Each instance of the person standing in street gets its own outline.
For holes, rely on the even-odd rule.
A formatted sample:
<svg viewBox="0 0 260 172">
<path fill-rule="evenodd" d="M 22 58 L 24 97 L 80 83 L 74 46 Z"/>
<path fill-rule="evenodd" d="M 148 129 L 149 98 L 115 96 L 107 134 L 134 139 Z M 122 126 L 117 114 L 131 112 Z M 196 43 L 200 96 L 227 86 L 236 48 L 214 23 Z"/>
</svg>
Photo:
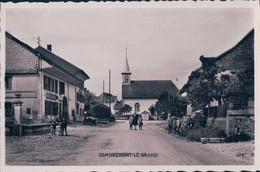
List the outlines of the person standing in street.
<svg viewBox="0 0 260 172">
<path fill-rule="evenodd" d="M 52 135 L 56 135 L 56 128 L 57 122 L 54 116 L 52 118 L 51 125 L 51 129 Z"/>
<path fill-rule="evenodd" d="M 135 113 L 133 121 L 134 129 L 135 130 L 137 130 L 136 126 L 137 128 L 138 115 L 136 114 Z"/>
<path fill-rule="evenodd" d="M 175 134 L 177 130 L 176 131 L 177 127 L 177 121 L 175 116 L 173 116 L 172 121 L 172 127 Z"/>
<path fill-rule="evenodd" d="M 133 127 L 133 116 L 132 114 L 129 118 L 129 130 L 132 130 L 133 129 L 132 125 Z"/>
<path fill-rule="evenodd" d="M 139 130 L 142 130 L 143 123 L 143 119 L 141 115 L 138 117 L 138 120 Z"/>
<path fill-rule="evenodd" d="M 168 133 L 171 133 L 172 131 L 172 118 L 169 112 L 168 115 L 167 121 L 168 125 Z"/>
<path fill-rule="evenodd" d="M 61 134 L 63 137 L 64 134 L 64 130 L 67 137 L 68 136 L 67 131 L 67 122 L 66 118 L 63 118 L 61 122 L 61 126 L 60 124 L 61 130 Z"/>
</svg>

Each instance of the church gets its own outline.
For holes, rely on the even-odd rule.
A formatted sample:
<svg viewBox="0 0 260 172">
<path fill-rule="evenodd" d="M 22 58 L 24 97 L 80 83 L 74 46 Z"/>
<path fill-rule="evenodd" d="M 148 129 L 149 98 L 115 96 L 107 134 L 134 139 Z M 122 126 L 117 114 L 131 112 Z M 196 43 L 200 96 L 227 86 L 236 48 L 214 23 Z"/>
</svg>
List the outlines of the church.
<svg viewBox="0 0 260 172">
<path fill-rule="evenodd" d="M 174 95 L 178 94 L 179 90 L 171 80 L 131 80 L 131 74 L 128 62 L 127 55 L 123 71 L 121 74 L 122 76 L 122 99 L 123 105 L 126 104 L 130 105 L 132 108 L 132 112 L 130 113 L 142 114 L 143 119 L 145 120 L 149 120 L 149 116 L 152 115 L 157 115 L 156 109 L 155 108 L 155 104 L 157 101 L 160 95 L 164 92 L 168 92 L 173 95 Z"/>
</svg>

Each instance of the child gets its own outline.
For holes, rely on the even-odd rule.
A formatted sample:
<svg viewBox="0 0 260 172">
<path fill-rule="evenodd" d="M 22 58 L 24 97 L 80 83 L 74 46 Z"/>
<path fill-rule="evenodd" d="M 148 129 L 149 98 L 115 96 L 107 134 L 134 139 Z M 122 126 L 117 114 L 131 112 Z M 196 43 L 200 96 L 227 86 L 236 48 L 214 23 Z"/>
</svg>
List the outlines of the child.
<svg viewBox="0 0 260 172">
<path fill-rule="evenodd" d="M 55 118 L 56 117 L 53 117 L 51 123 L 51 129 L 52 135 L 56 135 L 56 128 L 57 122 Z"/>
</svg>

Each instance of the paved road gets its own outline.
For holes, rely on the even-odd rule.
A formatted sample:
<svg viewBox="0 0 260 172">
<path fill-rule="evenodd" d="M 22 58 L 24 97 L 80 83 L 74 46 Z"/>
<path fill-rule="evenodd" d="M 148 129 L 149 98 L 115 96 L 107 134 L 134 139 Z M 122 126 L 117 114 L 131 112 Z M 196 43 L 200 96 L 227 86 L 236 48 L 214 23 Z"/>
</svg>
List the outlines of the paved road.
<svg viewBox="0 0 260 172">
<path fill-rule="evenodd" d="M 234 160 L 224 157 L 213 150 L 210 150 L 201 143 L 194 142 L 190 142 L 180 139 L 173 135 L 170 135 L 166 132 L 159 125 L 162 121 L 144 121 L 144 130 L 128 130 L 128 121 L 117 121 L 115 125 L 107 128 L 100 128 L 96 127 L 87 131 L 92 135 L 89 140 L 85 145 L 81 145 L 77 153 L 67 157 L 58 164 L 75 165 L 221 165 L 228 165 L 237 164 Z M 126 154 L 119 154 L 122 153 L 130 153 L 132 157 L 106 157 L 112 155 L 108 153 L 119 153 L 112 156 L 126 156 Z M 151 153 L 149 154 L 154 157 L 141 156 L 145 153 Z"/>
</svg>

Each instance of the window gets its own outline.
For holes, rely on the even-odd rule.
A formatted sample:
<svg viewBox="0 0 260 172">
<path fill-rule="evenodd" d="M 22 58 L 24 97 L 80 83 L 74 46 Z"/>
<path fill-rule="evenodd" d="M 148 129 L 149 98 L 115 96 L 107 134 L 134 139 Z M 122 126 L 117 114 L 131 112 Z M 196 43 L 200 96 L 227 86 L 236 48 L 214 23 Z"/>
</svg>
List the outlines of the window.
<svg viewBox="0 0 260 172">
<path fill-rule="evenodd" d="M 54 80 L 50 78 L 49 79 L 49 91 L 54 92 Z"/>
<path fill-rule="evenodd" d="M 45 115 L 58 115 L 58 103 L 55 102 L 45 101 Z"/>
<path fill-rule="evenodd" d="M 79 114 L 79 105 L 80 104 L 76 103 L 76 113 Z"/>
<path fill-rule="evenodd" d="M 141 111 L 140 110 L 140 104 L 139 103 L 135 103 L 135 112 Z"/>
<path fill-rule="evenodd" d="M 77 101 L 82 102 L 83 104 L 84 100 L 84 96 L 82 94 L 78 93 L 77 94 Z"/>
<path fill-rule="evenodd" d="M 13 77 L 7 76 L 5 78 L 5 88 L 8 89 L 12 89 L 12 78 Z"/>
<path fill-rule="evenodd" d="M 62 106 L 60 102 L 59 104 L 59 115 L 61 115 L 62 111 Z"/>
<path fill-rule="evenodd" d="M 58 92 L 58 81 L 56 79 L 54 85 L 55 85 L 54 88 L 55 93 L 57 94 Z"/>
<path fill-rule="evenodd" d="M 48 85 L 49 81 L 48 83 L 48 77 L 46 76 L 44 76 L 44 89 L 47 90 L 48 90 Z"/>
<path fill-rule="evenodd" d="M 58 93 L 58 81 L 46 76 L 44 76 L 44 89 L 52 92 Z"/>
<path fill-rule="evenodd" d="M 27 108 L 26 112 L 27 114 L 31 114 L 31 108 Z"/>
<path fill-rule="evenodd" d="M 65 84 L 63 82 L 59 82 L 59 86 L 60 90 L 59 89 L 59 94 L 65 94 Z"/>
<path fill-rule="evenodd" d="M 11 115 L 13 115 L 13 109 L 12 102 L 5 102 L 5 114 L 6 116 Z"/>
<path fill-rule="evenodd" d="M 125 75 L 125 83 L 128 83 L 128 75 Z"/>
</svg>

